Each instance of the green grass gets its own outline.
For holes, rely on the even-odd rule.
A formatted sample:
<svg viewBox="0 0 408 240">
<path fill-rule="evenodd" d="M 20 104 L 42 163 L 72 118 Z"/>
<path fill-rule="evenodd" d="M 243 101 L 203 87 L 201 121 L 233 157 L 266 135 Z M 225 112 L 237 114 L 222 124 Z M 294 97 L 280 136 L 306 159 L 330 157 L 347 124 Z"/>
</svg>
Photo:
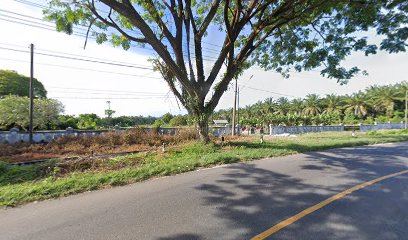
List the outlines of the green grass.
<svg viewBox="0 0 408 240">
<path fill-rule="evenodd" d="M 198 168 L 263 158 L 287 155 L 304 152 L 315 151 L 333 148 L 347 147 L 389 142 L 408 141 L 408 131 L 404 130 L 391 130 L 365 133 L 357 133 L 357 137 L 352 138 L 350 132 L 305 134 L 297 137 L 283 138 L 265 138 L 266 142 L 261 145 L 257 138 L 250 141 L 237 141 L 231 142 L 224 147 L 214 144 L 203 145 L 195 142 L 188 144 L 178 150 L 170 150 L 165 153 L 155 153 L 141 156 L 136 154 L 127 156 L 118 157 L 106 163 L 110 165 L 121 165 L 120 169 L 114 170 L 84 171 L 76 171 L 60 176 L 60 169 L 52 163 L 33 166 L 11 166 L 0 162 L 0 206 L 15 206 L 29 202 L 65 196 L 82 192 L 142 181 L 154 177 L 176 174 L 194 170 Z M 137 159 L 138 165 L 132 165 L 132 159 Z"/>
</svg>

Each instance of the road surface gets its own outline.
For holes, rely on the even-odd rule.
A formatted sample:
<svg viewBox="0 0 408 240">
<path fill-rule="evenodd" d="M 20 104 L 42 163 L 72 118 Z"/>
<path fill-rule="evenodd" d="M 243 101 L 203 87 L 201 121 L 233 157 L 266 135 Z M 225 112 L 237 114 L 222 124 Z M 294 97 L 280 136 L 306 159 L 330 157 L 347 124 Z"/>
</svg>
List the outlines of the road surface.
<svg viewBox="0 0 408 240">
<path fill-rule="evenodd" d="M 192 240 L 215 239 L 250 239 L 280 222 L 336 194 L 354 186 L 386 175 L 408 169 L 408 142 L 314 152 L 222 166 L 115 188 L 85 193 L 59 199 L 28 204 L 22 207 L 0 210 L 0 240 L 42 240 L 119 239 Z M 408 239 L 408 174 L 403 174 L 379 182 L 352 193 L 315 211 L 273 234 L 269 239 Z"/>
</svg>

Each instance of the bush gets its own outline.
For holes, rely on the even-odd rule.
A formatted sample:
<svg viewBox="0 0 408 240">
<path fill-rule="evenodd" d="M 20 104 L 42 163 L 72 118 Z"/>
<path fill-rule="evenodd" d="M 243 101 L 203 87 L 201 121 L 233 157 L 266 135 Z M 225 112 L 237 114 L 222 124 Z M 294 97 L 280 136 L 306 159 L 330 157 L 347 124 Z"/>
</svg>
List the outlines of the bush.
<svg viewBox="0 0 408 240">
<path fill-rule="evenodd" d="M 195 129 L 178 129 L 174 135 L 162 135 L 153 130 L 151 131 L 146 131 L 141 128 L 137 127 L 130 129 L 126 130 L 124 133 L 110 132 L 102 134 L 95 136 L 66 136 L 59 138 L 52 142 L 48 144 L 51 147 L 62 149 L 71 148 L 84 148 L 88 149 L 92 146 L 99 146 L 108 145 L 112 147 L 123 145 L 134 145 L 139 144 L 153 146 L 159 146 L 163 143 L 172 145 L 178 143 L 198 139 L 198 136 Z"/>
<path fill-rule="evenodd" d="M 183 116 L 179 115 L 180 116 L 176 116 L 171 119 L 169 123 L 171 127 L 172 126 L 186 126 L 187 124 L 187 118 L 188 120 L 187 116 Z"/>
<path fill-rule="evenodd" d="M 125 143 L 130 145 L 134 144 L 138 144 L 142 143 L 142 140 L 146 133 L 143 129 L 139 127 L 135 127 L 135 128 L 130 129 L 123 133 L 123 139 Z"/>
</svg>

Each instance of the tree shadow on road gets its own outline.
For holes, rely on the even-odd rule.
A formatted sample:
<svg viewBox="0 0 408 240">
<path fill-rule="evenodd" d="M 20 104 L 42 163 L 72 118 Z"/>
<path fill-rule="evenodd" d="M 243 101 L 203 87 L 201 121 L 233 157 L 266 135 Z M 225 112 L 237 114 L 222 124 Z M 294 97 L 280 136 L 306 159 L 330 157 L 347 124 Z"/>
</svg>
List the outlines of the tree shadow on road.
<svg viewBox="0 0 408 240">
<path fill-rule="evenodd" d="M 220 178 L 211 183 L 203 183 L 195 188 L 199 191 L 205 193 L 203 204 L 215 209 L 215 217 L 226 222 L 228 229 L 235 229 L 240 235 L 231 235 L 231 231 L 224 231 L 218 239 L 248 239 L 307 208 L 320 202 L 337 193 L 363 182 L 385 175 L 407 169 L 408 161 L 400 158 L 408 156 L 408 146 L 400 145 L 398 149 L 381 146 L 370 146 L 366 147 L 338 149 L 325 152 L 317 152 L 305 153 L 306 160 L 300 162 L 298 171 L 302 174 L 309 175 L 318 172 L 330 175 L 332 183 L 326 183 L 324 179 L 312 181 L 290 172 L 284 174 L 258 167 L 255 163 L 245 164 L 235 164 L 227 167 L 229 171 Z M 396 212 L 407 226 L 408 220 L 408 209 L 402 209 L 408 202 L 407 178 L 402 176 L 397 179 L 389 180 L 398 182 L 405 181 L 405 184 L 397 184 L 392 187 L 382 187 L 382 183 L 359 191 L 312 214 L 275 235 L 273 239 L 299 239 L 299 235 L 304 239 L 327 239 L 329 235 L 331 239 L 351 239 L 355 238 L 370 239 L 397 239 L 408 234 L 408 229 L 401 228 L 404 224 L 392 227 L 394 220 L 384 217 Z M 390 207 L 381 209 L 381 203 L 385 204 L 392 202 Z M 344 204 L 343 208 L 336 208 L 337 204 Z M 368 219 L 375 219 L 374 222 L 367 223 Z M 375 202 L 382 197 L 384 202 Z M 363 212 L 355 211 L 354 204 L 357 210 L 363 209 Z M 311 234 L 303 236 L 303 232 Z M 376 208 L 376 212 L 369 209 Z M 388 230 L 382 227 L 389 226 Z"/>
<path fill-rule="evenodd" d="M 178 234 L 176 235 L 170 236 L 158 238 L 157 240 L 199 240 L 204 239 L 198 235 L 192 234 Z"/>
</svg>

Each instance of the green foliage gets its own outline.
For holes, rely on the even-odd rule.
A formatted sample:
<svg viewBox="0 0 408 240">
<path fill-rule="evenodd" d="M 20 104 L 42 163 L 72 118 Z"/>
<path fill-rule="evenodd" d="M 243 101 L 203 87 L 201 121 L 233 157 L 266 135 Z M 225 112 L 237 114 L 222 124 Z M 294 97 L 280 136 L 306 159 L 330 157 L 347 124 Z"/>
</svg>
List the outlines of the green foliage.
<svg viewBox="0 0 408 240">
<path fill-rule="evenodd" d="M 357 66 L 344 67 L 342 63 L 351 54 L 356 51 L 363 52 L 367 55 L 376 53 L 378 49 L 393 53 L 406 52 L 408 9 L 406 1 L 399 0 L 381 1 L 364 0 L 358 1 L 318 0 L 280 1 L 223 1 L 219 0 L 189 1 L 128 1 L 80 1 L 50 0 L 48 9 L 44 10 L 44 14 L 48 20 L 55 22 L 57 30 L 72 34 L 75 25 L 89 26 L 90 33 L 99 44 L 109 42 L 128 51 L 135 44 L 150 45 L 154 52 L 153 69 L 160 72 L 174 94 L 200 126 L 203 140 L 208 140 L 207 119 L 213 112 L 231 81 L 241 75 L 246 70 L 255 65 L 265 70 L 275 70 L 287 78 L 291 71 L 307 71 L 318 68 L 323 76 L 336 79 L 342 85 L 361 71 Z M 217 59 L 209 69 L 205 65 L 203 41 L 217 39 L 222 46 L 216 47 Z M 315 116 L 321 113 L 320 106 L 313 106 L 313 99 L 309 99 L 302 115 Z M 374 30 L 380 37 L 380 44 L 369 44 L 368 37 L 369 30 Z M 361 106 L 354 108 L 355 115 L 366 118 L 365 110 Z M 282 104 L 279 110 L 284 115 L 288 114 L 286 105 Z M 258 124 L 266 124 L 266 115 L 258 119 Z M 102 9 L 111 9 L 108 15 Z M 186 43 L 188 48 L 179 44 Z M 170 122 L 163 119 L 165 125 Z"/>
<path fill-rule="evenodd" d="M 121 116 L 117 117 L 113 117 L 111 120 L 112 125 L 117 125 L 121 127 L 130 127 L 140 125 L 150 125 L 154 123 L 154 122 L 157 118 L 156 117 L 148 116 L 147 117 L 141 116 Z"/>
<path fill-rule="evenodd" d="M 315 94 L 308 94 L 305 99 L 296 98 L 290 101 L 285 98 L 280 98 L 276 100 L 269 98 L 266 99 L 240 109 L 240 124 L 243 126 L 257 126 L 261 125 L 266 126 L 269 124 L 276 125 L 282 124 L 287 126 L 319 124 L 327 125 L 344 123 L 345 124 L 357 124 L 362 123 L 366 124 L 385 123 L 389 121 L 397 123 L 404 121 L 405 107 L 405 93 L 408 88 L 408 84 L 406 81 L 392 85 L 378 86 L 376 85 L 369 87 L 364 91 L 360 91 L 350 95 L 339 96 L 334 94 L 329 94 L 322 98 Z M 232 109 L 225 109 L 217 111 L 213 115 L 213 119 L 230 119 L 232 116 Z"/>
<path fill-rule="evenodd" d="M 4 129 L 8 129 L 12 127 L 17 127 L 26 130 L 28 129 L 29 121 L 29 97 L 24 97 L 9 95 L 0 100 L 0 127 Z M 53 99 L 34 99 L 34 116 L 33 123 L 34 129 L 50 129 L 58 123 L 59 114 L 63 112 L 64 108 L 62 104 L 58 101 Z"/>
<path fill-rule="evenodd" d="M 29 95 L 29 84 L 30 78 L 23 75 L 21 75 L 14 71 L 8 70 L 0 70 L 0 99 L 8 95 L 26 96 L 27 98 Z M 33 92 L 35 98 L 46 98 L 47 92 L 41 82 L 34 78 L 33 81 Z"/>
<path fill-rule="evenodd" d="M 58 121 L 56 125 L 52 127 L 55 129 L 66 129 L 69 127 L 74 128 L 72 129 L 77 129 L 78 127 L 78 119 L 73 115 L 59 115 L 58 117 Z"/>
<path fill-rule="evenodd" d="M 169 113 L 164 114 L 161 118 L 161 120 L 162 120 L 164 124 L 169 124 L 171 119 L 173 118 L 173 115 Z"/>
<path fill-rule="evenodd" d="M 77 118 L 78 122 L 77 125 L 79 129 L 97 129 L 100 122 L 100 118 L 95 114 L 79 114 L 78 119 Z"/>
<path fill-rule="evenodd" d="M 175 116 L 170 120 L 169 125 L 174 127 L 175 126 L 187 126 L 188 124 L 188 118 L 187 116 L 177 115 L 179 116 Z"/>
<path fill-rule="evenodd" d="M 161 118 L 156 120 L 155 121 L 152 125 L 152 127 L 157 129 L 166 125 L 166 124 Z"/>
</svg>

